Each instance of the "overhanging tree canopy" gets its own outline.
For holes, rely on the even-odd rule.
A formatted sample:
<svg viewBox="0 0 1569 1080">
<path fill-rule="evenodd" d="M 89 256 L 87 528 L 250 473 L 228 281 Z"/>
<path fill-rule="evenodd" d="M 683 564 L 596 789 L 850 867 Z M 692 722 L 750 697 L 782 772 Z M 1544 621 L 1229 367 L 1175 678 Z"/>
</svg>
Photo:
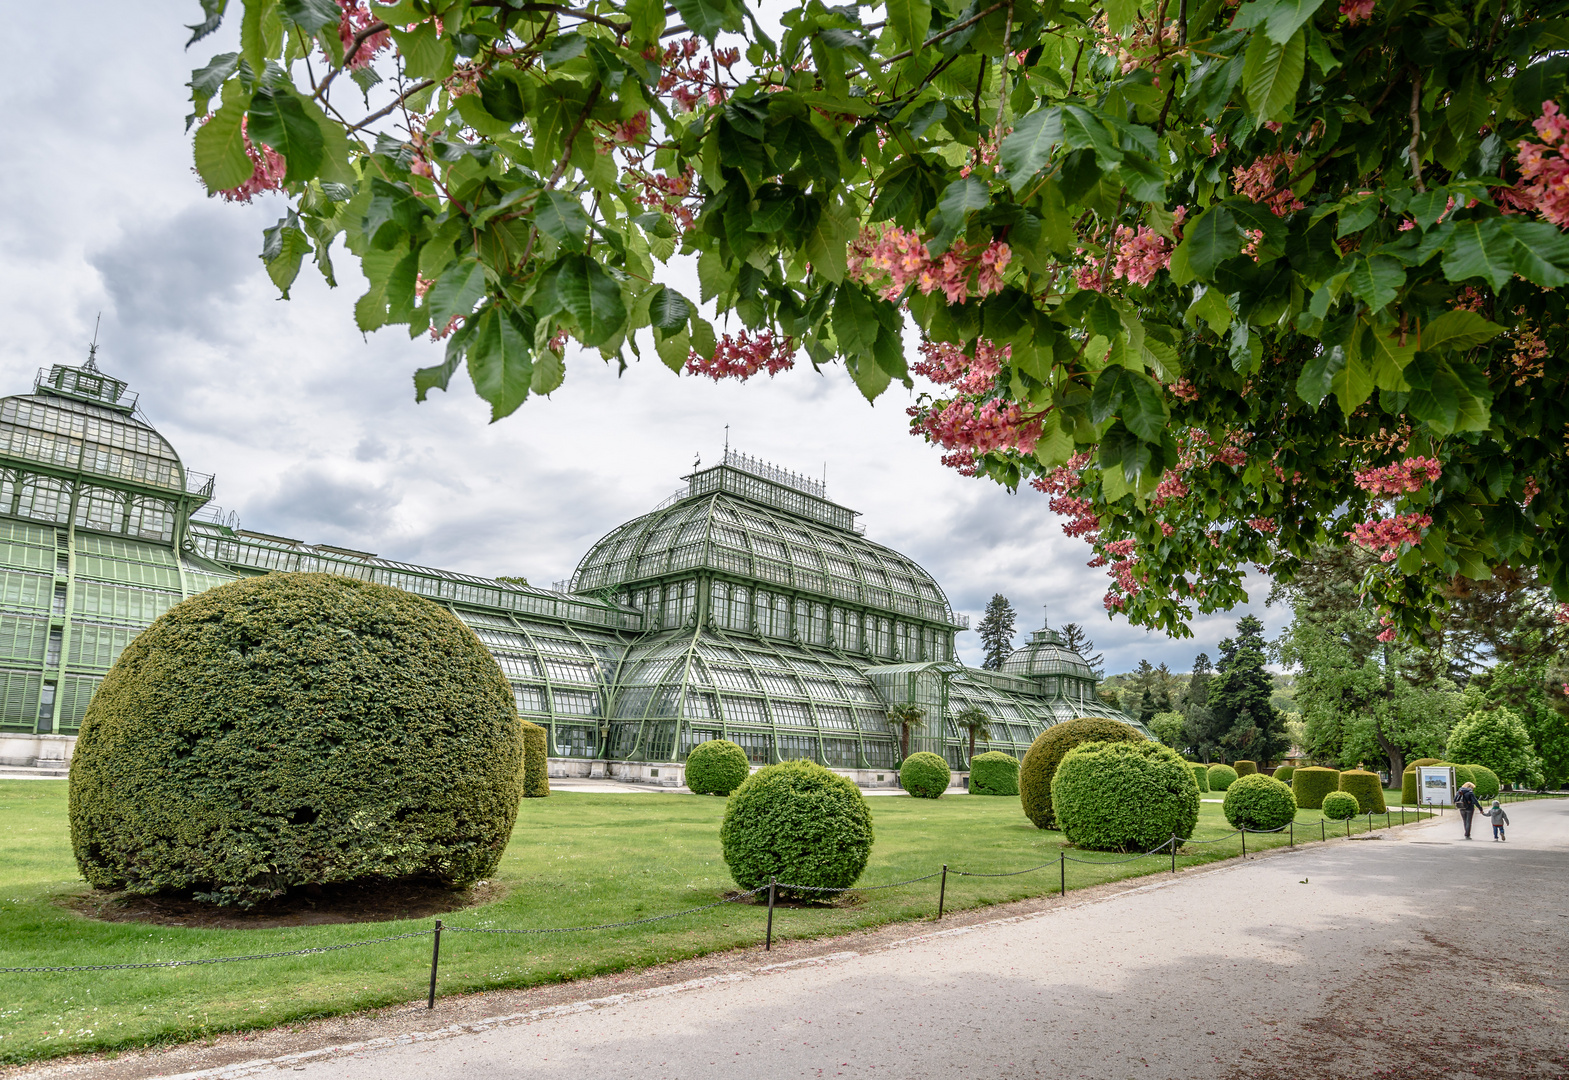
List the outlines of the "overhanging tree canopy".
<svg viewBox="0 0 1569 1080">
<path fill-rule="evenodd" d="M 939 386 L 913 410 L 913 426 L 965 472 L 1044 490 L 1113 575 L 1105 606 L 1143 624 L 1181 633 L 1189 616 L 1238 604 L 1248 562 L 1289 579 L 1315 542 L 1358 543 L 1384 558 L 1363 583 L 1395 629 L 1420 630 L 1443 586 L 1505 565 L 1538 567 L 1560 600 L 1568 598 L 1564 286 L 1569 280 L 1569 126 L 1554 103 L 1564 97 L 1569 3 L 1435 0 L 1103 0 L 886 0 L 884 6 L 789 6 L 772 37 L 742 0 L 594 0 L 582 7 L 525 0 L 243 0 L 240 47 L 193 74 L 195 164 L 209 189 L 235 199 L 282 189 L 290 209 L 265 236 L 264 260 L 285 295 L 308 254 L 332 281 L 329 247 L 340 237 L 371 281 L 354 314 L 364 331 L 397 324 L 445 342 L 444 359 L 414 376 L 420 397 L 464 366 L 497 418 L 561 384 L 567 337 L 622 362 L 650 347 L 673 369 L 724 377 L 841 361 L 869 399 L 918 372 Z M 662 266 L 679 252 L 696 260 L 700 296 L 681 295 Z M 205 0 L 194 41 L 218 27 L 228 0 Z M 900 333 L 912 319 L 925 341 L 919 363 L 907 365 Z M 739 326 L 719 338 L 700 301 Z"/>
</svg>

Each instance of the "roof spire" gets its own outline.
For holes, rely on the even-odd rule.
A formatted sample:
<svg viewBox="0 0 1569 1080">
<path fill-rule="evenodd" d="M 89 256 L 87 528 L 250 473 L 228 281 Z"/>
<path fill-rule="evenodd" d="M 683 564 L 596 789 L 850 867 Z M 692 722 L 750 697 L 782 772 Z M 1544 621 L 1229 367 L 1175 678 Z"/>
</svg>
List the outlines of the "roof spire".
<svg viewBox="0 0 1569 1080">
<path fill-rule="evenodd" d="M 1043 628 L 1049 629 L 1049 604 L 1043 604 Z"/>
<path fill-rule="evenodd" d="M 101 322 L 101 311 L 95 319 L 95 328 L 93 338 L 90 344 L 88 358 L 84 366 L 84 370 L 95 372 L 97 371 L 96 362 L 97 340 L 99 325 Z"/>
</svg>

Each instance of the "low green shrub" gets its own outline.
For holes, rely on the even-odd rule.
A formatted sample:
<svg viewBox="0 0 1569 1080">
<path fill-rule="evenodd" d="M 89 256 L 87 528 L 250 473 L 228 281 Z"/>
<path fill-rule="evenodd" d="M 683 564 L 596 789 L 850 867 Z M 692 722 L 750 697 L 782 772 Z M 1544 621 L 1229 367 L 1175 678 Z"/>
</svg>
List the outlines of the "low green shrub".
<svg viewBox="0 0 1569 1080">
<path fill-rule="evenodd" d="M 711 739 L 700 743 L 689 752 L 685 768 L 685 781 L 687 788 L 697 794 L 728 796 L 750 775 L 750 763 L 745 750 L 733 741 L 722 739 Z"/>
<path fill-rule="evenodd" d="M 1040 829 L 1054 829 L 1057 825 L 1053 809 L 1052 786 L 1055 774 L 1063 757 L 1078 744 L 1093 741 L 1114 741 L 1141 742 L 1148 741 L 1135 728 L 1117 721 L 1098 717 L 1082 717 L 1051 726 L 1033 741 L 1021 764 L 1019 784 L 1022 808 L 1031 821 Z"/>
<path fill-rule="evenodd" d="M 1289 765 L 1283 765 L 1274 770 L 1272 777 L 1278 780 L 1289 785 L 1294 771 L 1294 767 Z"/>
<path fill-rule="evenodd" d="M 476 635 L 446 608 L 391 586 L 321 573 L 275 573 L 222 585 L 177 604 L 134 639 L 121 655 L 90 702 L 75 749 L 69 792 L 72 843 L 81 872 L 93 886 L 144 894 L 179 890 L 206 902 L 250 906 L 300 886 L 430 876 L 455 886 L 490 876 L 511 837 L 523 790 L 524 737 L 510 684 Z"/>
<path fill-rule="evenodd" d="M 524 769 L 523 798 L 549 797 L 550 792 L 548 772 L 547 728 L 524 720 L 522 724 L 524 743 Z"/>
<path fill-rule="evenodd" d="M 1355 797 L 1347 792 L 1336 790 L 1328 793 L 1323 797 L 1321 811 L 1324 817 L 1331 820 L 1344 821 L 1356 816 L 1360 811 L 1360 805 Z"/>
<path fill-rule="evenodd" d="M 1440 759 L 1422 758 L 1409 763 L 1405 768 L 1402 774 L 1402 804 L 1409 805 L 1415 805 L 1420 803 L 1416 770 L 1419 766 L 1439 764 Z"/>
<path fill-rule="evenodd" d="M 1339 789 L 1339 771 L 1325 767 L 1311 766 L 1295 769 L 1292 778 L 1292 788 L 1299 807 L 1303 809 L 1320 809 L 1326 795 Z"/>
<path fill-rule="evenodd" d="M 1385 813 L 1387 809 L 1381 780 L 1377 773 L 1363 770 L 1347 770 L 1340 773 L 1339 790 L 1353 795 L 1357 800 L 1361 813 Z"/>
<path fill-rule="evenodd" d="M 1224 814 L 1234 828 L 1267 831 L 1284 827 L 1296 817 L 1297 805 L 1292 789 L 1284 783 L 1271 777 L 1254 774 L 1241 777 L 1227 789 L 1223 807 Z"/>
<path fill-rule="evenodd" d="M 1472 765 L 1471 767 L 1475 776 L 1476 794 L 1479 799 L 1491 800 L 1497 797 L 1501 788 L 1501 782 L 1499 778 L 1492 770 L 1480 765 Z"/>
<path fill-rule="evenodd" d="M 1168 747 L 1149 741 L 1134 742 L 1083 743 L 1073 749 L 1062 759 L 1053 782 L 1053 802 L 1065 836 L 1083 849 L 1111 851 L 1148 851 L 1175 836 L 1191 837 L 1198 816 L 1199 794 L 1187 762 Z"/>
<path fill-rule="evenodd" d="M 901 765 L 899 774 L 901 787 L 914 798 L 939 799 L 951 783 L 951 771 L 946 761 L 936 754 L 928 752 L 917 752 L 906 758 Z"/>
<path fill-rule="evenodd" d="M 1244 759 L 1233 762 L 1233 767 L 1239 777 L 1257 774 L 1258 770 L 1256 762 Z"/>
<path fill-rule="evenodd" d="M 1233 767 L 1223 764 L 1217 763 L 1208 766 L 1208 776 L 1209 788 L 1213 791 L 1226 791 L 1238 778 L 1238 774 Z"/>
<path fill-rule="evenodd" d="M 1019 792 L 1019 761 L 1011 755 L 1000 751 L 991 751 L 980 754 L 971 760 L 969 790 L 972 795 L 1016 796 Z"/>
<path fill-rule="evenodd" d="M 1190 768 L 1196 782 L 1198 788 L 1201 793 L 1207 793 L 1211 790 L 1208 779 L 1208 767 L 1200 763 L 1190 763 Z"/>
<path fill-rule="evenodd" d="M 743 890 L 766 886 L 771 876 L 790 885 L 823 888 L 849 888 L 865 869 L 874 841 L 872 816 L 864 798 L 854 782 L 810 761 L 789 761 L 762 768 L 742 782 L 729 797 L 720 833 L 723 856 L 734 880 Z M 822 894 L 803 892 L 804 897 L 820 898 Z"/>
</svg>

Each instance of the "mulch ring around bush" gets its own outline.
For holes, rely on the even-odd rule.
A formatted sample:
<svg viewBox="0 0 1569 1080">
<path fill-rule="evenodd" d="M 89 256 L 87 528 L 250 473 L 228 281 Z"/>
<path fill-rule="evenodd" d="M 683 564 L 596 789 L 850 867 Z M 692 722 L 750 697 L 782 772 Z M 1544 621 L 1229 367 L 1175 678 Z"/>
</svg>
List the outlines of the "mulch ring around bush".
<svg viewBox="0 0 1569 1080">
<path fill-rule="evenodd" d="M 137 922 L 155 925 L 216 929 L 261 929 L 315 925 L 380 922 L 426 918 L 502 900 L 507 890 L 498 882 L 483 881 L 468 889 L 454 889 L 432 879 L 411 879 L 406 881 L 345 883 L 296 890 L 248 909 L 221 907 L 175 894 L 146 895 L 85 889 L 62 896 L 57 903 L 78 914 L 104 922 Z"/>
</svg>

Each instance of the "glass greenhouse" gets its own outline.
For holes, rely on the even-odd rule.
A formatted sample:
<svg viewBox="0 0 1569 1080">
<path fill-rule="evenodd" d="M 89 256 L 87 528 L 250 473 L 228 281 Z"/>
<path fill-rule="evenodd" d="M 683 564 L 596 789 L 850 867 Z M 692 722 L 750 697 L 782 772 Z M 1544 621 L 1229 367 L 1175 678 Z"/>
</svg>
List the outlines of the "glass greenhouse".
<svg viewBox="0 0 1569 1080">
<path fill-rule="evenodd" d="M 610 532 L 583 557 L 566 589 L 554 591 L 392 561 L 363 552 L 246 530 L 209 508 L 214 478 L 191 472 L 137 410 L 135 395 L 89 362 L 82 367 L 57 365 L 38 375 L 33 394 L 0 399 L 0 761 L 10 764 L 63 761 L 97 684 L 134 635 L 179 600 L 246 574 L 317 570 L 378 581 L 428 597 L 455 612 L 489 648 L 514 688 L 519 713 L 549 729 L 553 772 L 621 775 L 672 782 L 693 745 L 720 736 L 742 745 L 756 764 L 806 757 L 870 783 L 892 782 L 900 751 L 885 714 L 893 704 L 914 703 L 926 712 L 910 749 L 936 751 L 962 770 L 969 739 L 952 717 L 974 704 L 991 719 L 986 747 L 1021 754 L 1045 726 L 1083 714 L 1132 720 L 1097 699 L 1095 672 L 1050 629 L 1041 629 L 996 672 L 957 663 L 953 636 L 968 626 L 929 574 L 909 558 L 865 538 L 854 512 L 829 500 L 822 483 L 731 451 L 652 511 Z"/>
</svg>

